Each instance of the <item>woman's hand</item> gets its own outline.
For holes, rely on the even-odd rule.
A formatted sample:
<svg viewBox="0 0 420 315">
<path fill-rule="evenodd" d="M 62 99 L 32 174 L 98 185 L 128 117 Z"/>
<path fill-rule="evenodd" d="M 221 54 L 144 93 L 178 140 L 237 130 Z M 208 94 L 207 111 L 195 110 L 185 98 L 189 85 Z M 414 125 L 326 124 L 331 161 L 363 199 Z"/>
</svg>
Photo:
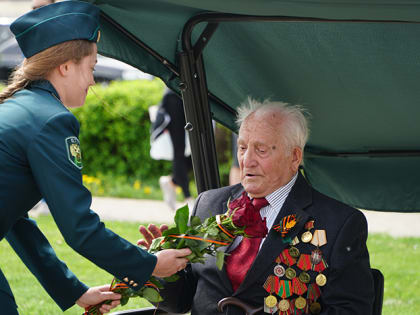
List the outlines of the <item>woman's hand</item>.
<svg viewBox="0 0 420 315">
<path fill-rule="evenodd" d="M 120 304 L 121 295 L 113 292 L 109 291 L 110 287 L 108 284 L 103 286 L 91 287 L 76 301 L 76 304 L 81 307 L 84 308 L 96 305 L 101 303 L 107 300 L 113 301 L 109 304 L 102 304 L 99 310 L 102 313 L 107 313 L 114 308 Z"/>
<path fill-rule="evenodd" d="M 191 254 L 191 250 L 187 248 L 181 249 L 167 249 L 156 253 L 157 258 L 157 262 L 154 270 L 152 275 L 159 277 L 168 277 L 185 268 L 188 261 L 185 257 Z"/>
</svg>

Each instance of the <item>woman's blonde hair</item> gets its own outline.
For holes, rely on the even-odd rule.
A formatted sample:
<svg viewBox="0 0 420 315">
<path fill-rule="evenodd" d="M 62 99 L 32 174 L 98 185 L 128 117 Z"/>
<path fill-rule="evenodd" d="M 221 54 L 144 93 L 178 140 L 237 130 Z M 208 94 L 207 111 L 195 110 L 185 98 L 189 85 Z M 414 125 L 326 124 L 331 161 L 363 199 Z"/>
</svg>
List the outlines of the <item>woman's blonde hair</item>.
<svg viewBox="0 0 420 315">
<path fill-rule="evenodd" d="M 10 77 L 8 85 L 0 94 L 0 103 L 2 103 L 8 98 L 12 96 L 17 92 L 25 88 L 30 82 L 38 80 L 45 79 L 51 71 L 60 65 L 70 60 L 74 60 L 78 64 L 83 57 L 90 55 L 94 50 L 94 43 L 84 40 L 71 40 L 55 45 L 24 60 L 13 72 Z"/>
</svg>

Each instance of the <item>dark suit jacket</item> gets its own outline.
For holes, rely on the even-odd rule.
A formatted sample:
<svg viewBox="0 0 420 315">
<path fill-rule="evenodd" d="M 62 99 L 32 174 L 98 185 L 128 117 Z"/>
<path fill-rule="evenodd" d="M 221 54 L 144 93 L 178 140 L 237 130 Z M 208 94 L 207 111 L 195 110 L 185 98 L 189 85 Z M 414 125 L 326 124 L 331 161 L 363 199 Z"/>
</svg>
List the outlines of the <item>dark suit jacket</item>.
<svg viewBox="0 0 420 315">
<path fill-rule="evenodd" d="M 359 315 L 367 315 L 371 314 L 374 295 L 373 282 L 370 270 L 369 255 L 366 245 L 367 233 L 367 223 L 363 214 L 359 211 L 324 195 L 311 188 L 303 177 L 300 173 L 274 224 L 277 224 L 282 217 L 295 212 L 301 219 L 296 226 L 290 233 L 291 238 L 305 231 L 304 224 L 311 218 L 315 220 L 315 229 L 325 229 L 328 243 L 320 248 L 329 266 L 324 273 L 327 277 L 327 283 L 322 289 L 321 301 L 322 307 L 322 314 Z M 263 287 L 265 281 L 273 272 L 276 257 L 287 247 L 279 233 L 271 229 L 246 277 L 236 292 L 233 291 L 225 270 L 218 271 L 213 257 L 209 257 L 205 264 L 194 263 L 181 273 L 181 279 L 174 283 L 165 283 L 165 289 L 161 292 L 165 300 L 159 307 L 168 311 L 176 313 L 182 313 L 191 310 L 192 315 L 220 314 L 217 310 L 217 304 L 222 298 L 232 296 L 240 299 L 253 307 L 263 306 L 264 299 L 268 294 Z M 202 219 L 227 211 L 227 199 L 239 197 L 244 188 L 240 184 L 204 192 L 198 197 L 193 214 L 198 216 Z M 310 254 L 314 246 L 300 242 L 296 247 L 303 253 Z M 225 309 L 225 314 L 242 314 L 245 313 L 233 305 Z"/>
</svg>

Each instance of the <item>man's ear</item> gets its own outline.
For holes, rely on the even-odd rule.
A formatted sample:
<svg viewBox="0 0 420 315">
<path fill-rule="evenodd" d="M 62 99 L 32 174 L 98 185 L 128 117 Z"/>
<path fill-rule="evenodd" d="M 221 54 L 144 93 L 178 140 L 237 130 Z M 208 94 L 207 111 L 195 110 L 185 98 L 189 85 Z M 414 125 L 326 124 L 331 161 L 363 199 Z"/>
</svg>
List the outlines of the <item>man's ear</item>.
<svg viewBox="0 0 420 315">
<path fill-rule="evenodd" d="M 296 147 L 292 149 L 292 168 L 293 172 L 297 172 L 300 164 L 301 164 L 303 156 L 302 148 Z"/>
</svg>

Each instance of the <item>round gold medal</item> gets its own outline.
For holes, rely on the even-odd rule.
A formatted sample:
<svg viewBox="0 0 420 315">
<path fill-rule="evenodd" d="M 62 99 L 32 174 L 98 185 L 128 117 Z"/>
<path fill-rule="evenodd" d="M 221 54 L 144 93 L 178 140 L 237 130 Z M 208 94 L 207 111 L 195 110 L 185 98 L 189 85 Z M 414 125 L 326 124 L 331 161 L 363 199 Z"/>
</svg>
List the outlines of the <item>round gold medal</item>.
<svg viewBox="0 0 420 315">
<path fill-rule="evenodd" d="M 277 303 L 277 300 L 275 296 L 271 295 L 269 295 L 269 296 L 265 298 L 265 302 L 266 306 L 270 308 L 274 307 Z"/>
<path fill-rule="evenodd" d="M 301 237 L 302 242 L 307 243 L 309 243 L 312 239 L 313 236 L 311 232 L 309 231 L 307 231 L 303 233 Z"/>
<path fill-rule="evenodd" d="M 295 300 L 295 306 L 297 309 L 301 309 L 305 308 L 306 304 L 306 302 L 305 298 L 304 298 L 300 296 Z"/>
<path fill-rule="evenodd" d="M 299 274 L 299 277 L 298 277 L 301 282 L 304 283 L 309 283 L 310 281 L 310 276 L 307 272 L 303 271 Z"/>
<path fill-rule="evenodd" d="M 296 247 L 293 246 L 289 248 L 289 252 L 290 256 L 294 258 L 298 258 L 300 256 L 300 252 L 299 251 Z"/>
<path fill-rule="evenodd" d="M 321 273 L 316 276 L 316 284 L 319 286 L 324 286 L 326 284 L 327 280 L 326 276 L 323 274 Z"/>
<path fill-rule="evenodd" d="M 292 268 L 290 267 L 286 269 L 285 274 L 287 278 L 291 280 L 296 277 L 296 271 Z"/>
<path fill-rule="evenodd" d="M 310 306 L 310 310 L 311 314 L 319 314 L 321 311 L 321 307 L 320 303 L 317 302 L 313 302 Z"/>
<path fill-rule="evenodd" d="M 284 299 L 283 299 L 279 302 L 278 306 L 279 310 L 283 312 L 285 312 L 290 309 L 290 304 L 288 300 Z"/>
</svg>

